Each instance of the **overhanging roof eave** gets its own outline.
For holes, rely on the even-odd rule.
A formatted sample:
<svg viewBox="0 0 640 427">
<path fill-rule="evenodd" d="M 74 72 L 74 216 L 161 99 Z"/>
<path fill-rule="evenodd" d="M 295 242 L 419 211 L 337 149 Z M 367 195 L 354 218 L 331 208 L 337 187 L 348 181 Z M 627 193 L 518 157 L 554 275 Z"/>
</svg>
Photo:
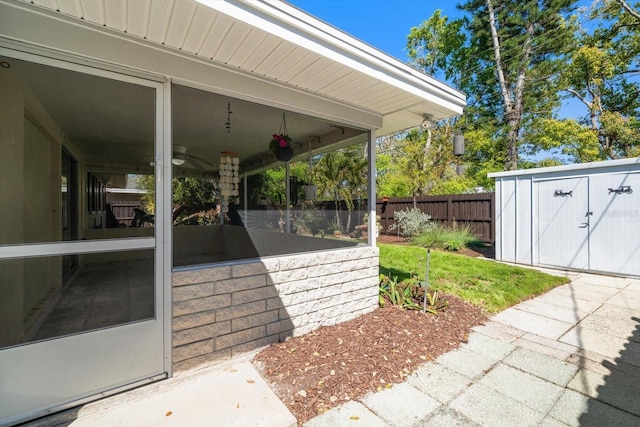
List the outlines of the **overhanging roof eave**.
<svg viewBox="0 0 640 427">
<path fill-rule="evenodd" d="M 432 77 L 417 71 L 393 57 L 378 50 L 284 2 L 266 1 L 228 0 L 223 2 L 216 0 L 196 0 L 200 3 L 240 21 L 253 26 L 274 36 L 288 40 L 303 48 L 390 85 L 404 92 L 424 100 L 441 104 L 451 111 L 451 116 L 457 115 L 466 104 L 466 97 L 463 93 Z"/>
</svg>

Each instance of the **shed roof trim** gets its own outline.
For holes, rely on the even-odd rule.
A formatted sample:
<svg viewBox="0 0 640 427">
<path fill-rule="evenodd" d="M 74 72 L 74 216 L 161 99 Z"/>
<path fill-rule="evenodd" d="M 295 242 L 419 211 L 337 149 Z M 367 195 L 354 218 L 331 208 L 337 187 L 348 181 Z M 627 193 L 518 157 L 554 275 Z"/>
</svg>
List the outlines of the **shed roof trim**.
<svg viewBox="0 0 640 427">
<path fill-rule="evenodd" d="M 563 172 L 587 170 L 623 166 L 629 166 L 636 165 L 640 168 L 640 157 L 632 158 L 585 163 L 548 167 L 499 172 L 489 173 L 488 178 L 500 178 L 514 176 L 525 176 L 539 174 L 543 174 L 559 172 Z"/>
</svg>

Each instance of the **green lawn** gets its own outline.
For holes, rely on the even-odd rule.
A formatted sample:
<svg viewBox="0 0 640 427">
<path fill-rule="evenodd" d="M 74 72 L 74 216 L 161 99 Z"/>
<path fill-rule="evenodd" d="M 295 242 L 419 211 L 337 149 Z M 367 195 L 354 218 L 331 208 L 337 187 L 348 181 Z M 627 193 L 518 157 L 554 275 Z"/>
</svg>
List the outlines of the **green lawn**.
<svg viewBox="0 0 640 427">
<path fill-rule="evenodd" d="M 567 278 L 554 276 L 529 269 L 506 265 L 491 261 L 438 251 L 431 251 L 429 280 L 430 288 L 456 295 L 469 302 L 481 307 L 490 313 L 495 313 L 529 298 L 543 293 L 552 288 L 568 282 Z M 410 280 L 417 275 L 417 280 L 423 281 L 425 277 L 427 250 L 420 247 L 384 244 L 378 244 L 380 251 L 380 273 L 390 277 L 397 277 L 398 281 Z"/>
</svg>

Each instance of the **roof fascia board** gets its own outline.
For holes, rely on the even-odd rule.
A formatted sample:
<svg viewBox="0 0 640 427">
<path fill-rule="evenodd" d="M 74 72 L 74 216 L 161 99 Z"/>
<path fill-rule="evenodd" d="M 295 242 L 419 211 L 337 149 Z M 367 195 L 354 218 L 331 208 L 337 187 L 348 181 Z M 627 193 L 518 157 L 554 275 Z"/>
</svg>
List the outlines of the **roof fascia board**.
<svg viewBox="0 0 640 427">
<path fill-rule="evenodd" d="M 123 33 L 109 28 L 101 27 L 31 4 L 0 0 L 0 45 L 12 49 L 23 50 L 77 63 L 93 62 L 93 66 L 121 72 L 129 68 L 134 75 L 147 72 L 172 79 L 173 81 L 241 99 L 308 115 L 357 127 L 374 129 L 381 128 L 383 124 L 382 116 L 376 113 L 270 80 L 245 71 L 230 67 Z"/>
<path fill-rule="evenodd" d="M 449 96 L 454 100 L 465 102 L 466 98 L 465 94 L 445 83 L 429 75 L 416 70 L 400 60 L 360 40 L 288 3 L 278 0 L 259 0 L 250 4 L 257 6 L 264 4 L 276 9 L 289 16 L 294 17 L 295 21 L 287 21 L 307 29 L 318 37 L 324 37 L 331 44 L 350 52 L 375 65 L 375 61 L 371 61 L 372 57 L 384 64 L 391 70 L 409 75 L 420 81 L 424 84 L 432 86 L 443 93 L 445 97 Z M 240 0 L 246 3 L 248 0 Z"/>
<path fill-rule="evenodd" d="M 412 70 L 394 58 L 384 54 L 385 61 L 381 59 L 382 54 L 340 31 L 336 30 L 307 14 L 282 2 L 274 2 L 230 0 L 195 0 L 198 2 L 219 12 L 271 34 L 294 43 L 299 46 L 334 61 L 433 103 L 439 104 L 451 111 L 451 115 L 462 114 L 462 110 L 466 103 L 465 95 L 430 77 Z"/>
<path fill-rule="evenodd" d="M 640 157 L 585 163 L 557 166 L 547 167 L 490 173 L 488 175 L 489 178 L 499 178 L 513 176 L 523 176 L 541 174 L 546 174 L 562 172 L 570 172 L 596 170 L 604 168 L 621 167 L 629 167 L 629 170 L 640 170 Z"/>
</svg>

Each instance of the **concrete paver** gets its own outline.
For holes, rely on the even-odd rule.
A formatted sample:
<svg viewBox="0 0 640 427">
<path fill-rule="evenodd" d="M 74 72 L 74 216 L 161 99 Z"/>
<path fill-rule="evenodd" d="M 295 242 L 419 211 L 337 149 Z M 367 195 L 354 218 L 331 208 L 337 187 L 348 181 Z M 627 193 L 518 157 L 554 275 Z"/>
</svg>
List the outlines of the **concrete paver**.
<svg viewBox="0 0 640 427">
<path fill-rule="evenodd" d="M 601 313 L 602 307 L 586 319 L 580 323 L 580 328 L 601 334 L 619 338 L 624 340 L 628 339 L 632 335 L 638 324 L 638 322 L 634 321 L 630 310 L 620 308 L 620 312 L 626 312 L 630 315 L 626 318 L 621 318 L 610 313 Z"/>
<path fill-rule="evenodd" d="M 551 409 L 556 401 L 564 391 L 564 388 L 535 376 L 504 364 L 500 364 L 493 369 L 478 382 L 489 387 L 502 394 L 508 396 L 532 409 L 545 414 Z"/>
<path fill-rule="evenodd" d="M 514 343 L 520 347 L 525 347 L 535 351 L 538 351 L 561 360 L 565 359 L 570 355 L 578 351 L 577 347 L 554 340 L 549 339 L 538 335 L 527 333 Z M 533 348 L 531 346 L 527 346 L 525 342 L 537 344 L 537 347 Z"/>
<path fill-rule="evenodd" d="M 607 288 L 605 287 L 599 288 L 593 285 L 577 286 L 574 281 L 573 283 L 556 288 L 547 293 L 548 297 L 556 299 L 563 299 L 568 298 L 576 300 L 582 300 L 594 303 L 602 304 L 613 295 L 619 291 L 617 288 Z"/>
<path fill-rule="evenodd" d="M 540 353 L 523 348 L 518 348 L 504 360 L 504 363 L 563 387 L 566 386 L 578 370 L 577 366 L 571 364 Z"/>
<path fill-rule="evenodd" d="M 583 311 L 592 312 L 601 306 L 603 302 L 595 302 L 582 299 L 573 298 L 569 289 L 565 290 L 561 287 L 548 292 L 530 301 L 537 301 L 559 307 L 565 307 L 578 312 Z M 554 292 L 556 293 L 549 293 Z"/>
<path fill-rule="evenodd" d="M 625 339 L 612 336 L 589 329 L 585 329 L 579 325 L 573 328 L 561 337 L 560 341 L 580 348 L 589 350 L 613 358 L 617 358 L 627 342 Z M 638 352 L 638 362 L 640 365 L 640 352 Z M 626 357 L 632 357 L 630 355 Z"/>
<path fill-rule="evenodd" d="M 407 380 L 407 382 L 421 391 L 426 394 L 445 404 L 449 402 L 467 388 L 472 383 L 471 379 L 442 365 L 432 362 L 430 362 L 417 369 Z"/>
<path fill-rule="evenodd" d="M 499 359 L 491 358 L 479 354 L 463 348 L 462 348 L 445 354 L 439 357 L 436 362 L 472 379 L 479 377 L 482 375 L 498 362 Z"/>
<path fill-rule="evenodd" d="M 303 425 L 306 427 L 345 427 L 350 426 L 385 427 L 389 425 L 372 412 L 361 403 L 354 401 L 350 401 L 345 404 L 330 410 L 310 420 Z"/>
<path fill-rule="evenodd" d="M 468 418 L 483 426 L 513 425 L 522 426 L 537 426 L 544 419 L 544 414 L 536 411 L 519 402 L 492 389 L 482 384 L 477 383 L 473 385 L 451 403 L 449 406 Z"/>
<path fill-rule="evenodd" d="M 592 398 L 597 399 L 612 406 L 635 415 L 640 416 L 640 389 L 636 378 L 630 378 L 622 374 L 616 375 L 598 373 L 587 369 L 580 369 L 568 385 L 568 388 L 579 392 Z"/>
<path fill-rule="evenodd" d="M 633 415 L 612 407 L 607 404 L 591 398 L 575 391 L 566 389 L 565 391 L 549 414 L 549 416 L 570 426 L 580 427 L 581 426 L 595 426 L 638 427 L 640 419 Z"/>
<path fill-rule="evenodd" d="M 439 402 L 405 382 L 394 386 L 377 393 L 369 393 L 363 398 L 362 403 L 389 424 L 393 426 L 400 427 L 412 426 L 424 420 L 440 406 Z"/>
<path fill-rule="evenodd" d="M 472 330 L 480 333 L 484 335 L 502 340 L 502 341 L 511 342 L 522 336 L 525 332 L 519 329 L 497 322 L 490 320 L 485 323 L 486 324 L 475 326 Z"/>
<path fill-rule="evenodd" d="M 502 359 L 513 351 L 516 347 L 515 345 L 490 337 L 488 337 L 482 334 L 471 334 L 468 339 L 468 342 L 461 347 L 461 348 L 469 350 L 487 357 L 493 360 L 498 360 Z"/>
<path fill-rule="evenodd" d="M 556 339 L 561 336 L 571 328 L 572 324 L 567 322 L 563 322 L 545 317 L 515 308 L 510 308 L 492 317 L 493 320 L 524 331 L 552 339 Z"/>
<path fill-rule="evenodd" d="M 567 307 L 540 299 L 532 299 L 519 304 L 515 308 L 549 318 L 567 323 L 575 324 L 588 315 L 592 313 L 592 310 L 586 307 Z"/>
<path fill-rule="evenodd" d="M 552 418 L 552 417 L 548 416 L 544 418 L 544 420 L 540 423 L 539 427 L 565 427 L 568 425 L 566 424 L 561 422 Z"/>
<path fill-rule="evenodd" d="M 434 415 L 418 425 L 420 427 L 479 427 L 480 425 L 470 420 L 451 408 L 443 407 L 434 413 Z"/>
<path fill-rule="evenodd" d="M 621 291 L 607 300 L 607 304 L 611 304 L 636 311 L 636 314 L 640 309 L 640 291 L 626 289 Z"/>
</svg>

